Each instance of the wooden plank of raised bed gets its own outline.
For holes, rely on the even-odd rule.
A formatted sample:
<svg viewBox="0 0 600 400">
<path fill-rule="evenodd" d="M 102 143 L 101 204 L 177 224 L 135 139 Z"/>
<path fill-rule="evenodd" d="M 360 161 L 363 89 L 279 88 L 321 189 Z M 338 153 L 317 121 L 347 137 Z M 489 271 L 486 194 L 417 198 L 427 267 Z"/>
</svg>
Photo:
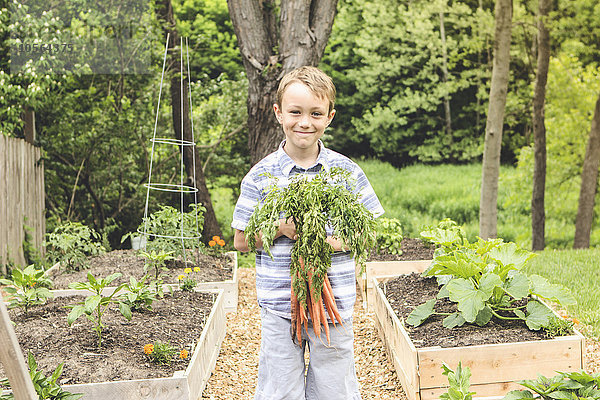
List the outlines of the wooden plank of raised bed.
<svg viewBox="0 0 600 400">
<path fill-rule="evenodd" d="M 410 399 L 419 399 L 419 379 L 417 350 L 410 340 L 401 322 L 391 308 L 388 302 L 381 301 L 386 297 L 376 283 L 374 286 L 375 290 L 379 292 L 379 296 L 375 296 L 375 301 L 373 305 L 375 309 L 376 322 L 378 326 L 380 334 L 385 345 L 386 351 L 389 355 L 396 369 L 398 377 L 404 390 Z M 383 316 L 387 316 L 387 321 L 379 320 Z M 400 337 L 404 337 L 404 340 L 399 340 Z M 378 278 L 372 278 L 374 282 Z"/>
<path fill-rule="evenodd" d="M 471 368 L 472 372 L 471 384 L 490 382 L 501 382 L 536 378 L 538 374 L 547 375 L 554 375 L 557 370 L 566 372 L 573 371 L 578 371 L 583 368 L 582 351 L 582 338 L 573 335 L 546 340 L 471 346 L 448 348 L 423 348 L 418 350 L 419 364 L 422 388 L 440 387 L 447 385 L 447 377 L 442 374 L 442 361 L 454 369 L 461 360 L 463 366 Z M 477 367 L 473 368 L 473 362 L 477 362 Z"/>
<path fill-rule="evenodd" d="M 15 400 L 29 400 L 38 398 L 37 394 L 34 387 L 23 355 L 5 305 L 0 295 L 0 362 L 4 367 L 5 374 L 8 378 L 14 393 Z"/>
<path fill-rule="evenodd" d="M 196 345 L 201 350 L 194 353 L 185 372 L 188 381 L 189 389 L 193 399 L 200 398 L 205 387 L 216 365 L 217 360 L 221 345 L 225 337 L 226 332 L 225 301 L 224 293 L 222 291 L 217 298 L 203 330 L 201 336 Z"/>
<path fill-rule="evenodd" d="M 191 399 L 188 387 L 187 379 L 183 377 L 171 377 L 167 378 L 160 378 L 105 382 L 89 384 L 69 384 L 62 387 L 72 393 L 84 393 L 84 399 L 96 399 L 108 400 L 112 399 L 127 400 L 186 400 Z"/>
<path fill-rule="evenodd" d="M 474 399 L 488 400 L 495 399 L 501 399 L 505 396 L 497 396 L 498 393 L 507 393 L 513 390 L 523 390 L 526 388 L 514 382 L 497 382 L 499 383 L 483 384 L 472 384 L 470 387 L 470 391 L 476 393 Z M 438 388 L 422 389 L 420 393 L 420 400 L 435 400 L 439 399 L 441 394 L 448 392 L 448 387 L 443 388 Z"/>
</svg>

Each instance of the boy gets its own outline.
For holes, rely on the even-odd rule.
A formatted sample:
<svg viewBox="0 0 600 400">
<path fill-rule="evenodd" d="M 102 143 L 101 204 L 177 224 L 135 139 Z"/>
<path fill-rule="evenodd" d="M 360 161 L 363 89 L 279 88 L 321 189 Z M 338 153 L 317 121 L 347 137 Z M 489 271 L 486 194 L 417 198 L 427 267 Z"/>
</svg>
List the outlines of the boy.
<svg viewBox="0 0 600 400">
<path fill-rule="evenodd" d="M 361 399 L 354 365 L 352 315 L 356 297 L 355 284 L 355 264 L 351 256 L 342 250 L 342 244 L 332 236 L 333 231 L 329 228 L 327 240 L 334 250 L 328 274 L 338 309 L 346 327 L 334 329 L 330 323 L 331 346 L 326 346 L 324 337 L 319 339 L 303 330 L 300 347 L 293 342 L 291 332 L 290 274 L 291 248 L 297 236 L 293 221 L 281 219 L 275 241 L 271 249 L 273 259 L 263 251 L 261 237 L 257 236 L 256 275 L 257 298 L 261 309 L 261 349 L 259 359 L 258 381 L 255 400 L 298 400 L 302 399 L 351 400 Z M 232 226 L 235 230 L 234 245 L 238 251 L 249 251 L 243 232 L 256 205 L 264 198 L 269 181 L 262 173 L 268 172 L 283 181 L 296 174 L 316 175 L 321 169 L 328 170 L 333 167 L 341 167 L 351 172 L 361 196 L 360 201 L 376 216 L 383 214 L 383 209 L 365 175 L 358 165 L 346 157 L 324 147 L 320 139 L 335 115 L 335 87 L 330 77 L 316 67 L 301 67 L 285 75 L 279 85 L 276 102 L 272 107 L 286 137 L 277 150 L 264 158 L 250 170 L 241 183 L 241 193 L 234 210 Z M 304 351 L 307 344 L 310 352 L 310 361 L 305 375 Z"/>
</svg>

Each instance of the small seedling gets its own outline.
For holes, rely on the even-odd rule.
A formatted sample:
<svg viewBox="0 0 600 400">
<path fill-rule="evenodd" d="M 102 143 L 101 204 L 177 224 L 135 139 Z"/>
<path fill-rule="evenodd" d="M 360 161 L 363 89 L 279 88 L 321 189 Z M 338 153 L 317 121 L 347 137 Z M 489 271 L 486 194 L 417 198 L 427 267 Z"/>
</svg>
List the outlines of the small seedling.
<svg viewBox="0 0 600 400">
<path fill-rule="evenodd" d="M 126 286 L 126 282 L 120 285 L 108 296 L 103 295 L 104 288 L 109 287 L 110 283 L 122 275 L 121 273 L 115 273 L 105 278 L 97 279 L 88 271 L 88 282 L 77 282 L 69 285 L 70 288 L 78 290 L 87 290 L 93 293 L 84 300 L 76 305 L 67 307 L 72 308 L 67 318 L 68 325 L 72 325 L 80 316 L 85 314 L 90 321 L 94 324 L 93 330 L 96 331 L 98 339 L 98 347 L 102 347 L 102 330 L 104 326 L 102 319 L 103 316 L 108 309 L 109 305 L 116 303 L 119 305 L 119 310 L 124 317 L 129 321 L 132 317 L 131 310 L 128 304 L 116 295 Z"/>
<path fill-rule="evenodd" d="M 9 308 L 21 307 L 27 315 L 30 306 L 44 304 L 48 298 L 52 298 L 52 294 L 48 288 L 52 283 L 50 279 L 46 277 L 43 270 L 35 269 L 34 264 L 22 269 L 14 268 L 11 273 L 12 279 L 0 279 L 0 284 L 8 286 L 2 289 L 11 296 L 9 303 Z"/>
</svg>

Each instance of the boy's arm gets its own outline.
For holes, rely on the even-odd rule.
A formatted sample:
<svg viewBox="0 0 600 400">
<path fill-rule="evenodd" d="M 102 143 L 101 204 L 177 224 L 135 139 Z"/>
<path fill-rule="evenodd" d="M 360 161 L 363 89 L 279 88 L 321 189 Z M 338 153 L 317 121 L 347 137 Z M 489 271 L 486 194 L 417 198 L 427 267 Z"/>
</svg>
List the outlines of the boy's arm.
<svg viewBox="0 0 600 400">
<path fill-rule="evenodd" d="M 297 235 L 295 225 L 291 218 L 286 221 L 285 219 L 279 219 L 279 226 L 275 236 L 275 240 L 276 239 L 282 236 L 286 236 L 293 240 L 297 240 Z M 250 250 L 247 243 L 244 231 L 235 228 L 234 239 L 234 246 L 238 251 L 243 252 L 247 252 Z M 260 250 L 263 246 L 262 239 L 262 234 L 259 233 L 256 237 L 256 248 Z"/>
</svg>

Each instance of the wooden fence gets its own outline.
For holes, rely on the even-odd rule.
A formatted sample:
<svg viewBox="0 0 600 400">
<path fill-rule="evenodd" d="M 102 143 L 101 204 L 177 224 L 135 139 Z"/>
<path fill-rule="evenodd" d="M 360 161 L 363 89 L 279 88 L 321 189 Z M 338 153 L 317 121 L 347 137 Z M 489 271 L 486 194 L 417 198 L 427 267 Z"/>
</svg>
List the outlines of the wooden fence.
<svg viewBox="0 0 600 400">
<path fill-rule="evenodd" d="M 45 212 L 44 170 L 40 149 L 20 139 L 6 137 L 0 133 L 0 273 L 6 272 L 2 269 L 9 261 L 24 267 L 26 261 L 23 252 L 23 242 L 25 238 L 25 225 L 31 228 L 32 242 L 36 249 L 42 251 L 42 244 L 45 233 Z"/>
</svg>

